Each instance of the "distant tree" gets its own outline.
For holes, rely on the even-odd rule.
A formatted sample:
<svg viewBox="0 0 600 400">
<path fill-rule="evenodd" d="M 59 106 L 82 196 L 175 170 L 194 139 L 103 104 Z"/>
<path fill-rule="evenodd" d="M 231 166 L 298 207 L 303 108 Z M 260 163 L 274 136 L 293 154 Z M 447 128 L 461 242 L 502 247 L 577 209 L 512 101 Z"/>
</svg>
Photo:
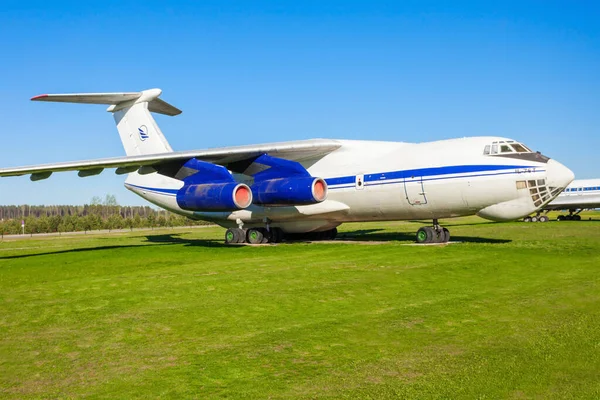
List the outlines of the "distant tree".
<svg viewBox="0 0 600 400">
<path fill-rule="evenodd" d="M 149 214 L 146 219 L 147 225 L 145 225 L 152 228 L 154 227 L 156 222 L 156 218 L 154 214 Z"/>
<path fill-rule="evenodd" d="M 134 220 L 130 217 L 128 217 L 123 220 L 123 226 L 132 230 L 134 226 Z"/>
<path fill-rule="evenodd" d="M 110 230 L 108 231 L 115 229 L 121 229 L 122 227 L 123 219 L 118 215 L 111 215 L 106 222 L 106 227 Z"/>
<path fill-rule="evenodd" d="M 108 206 L 118 206 L 118 203 L 115 196 L 110 194 L 107 194 L 105 197 L 103 204 L 103 205 Z"/>
</svg>

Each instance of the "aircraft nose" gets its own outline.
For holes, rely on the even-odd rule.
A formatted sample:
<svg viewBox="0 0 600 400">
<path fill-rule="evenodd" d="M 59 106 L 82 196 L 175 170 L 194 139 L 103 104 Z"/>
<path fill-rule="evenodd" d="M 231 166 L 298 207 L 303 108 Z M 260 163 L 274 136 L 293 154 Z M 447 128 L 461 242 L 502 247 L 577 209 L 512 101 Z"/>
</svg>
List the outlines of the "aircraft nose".
<svg viewBox="0 0 600 400">
<path fill-rule="evenodd" d="M 547 185 L 550 187 L 554 187 L 565 188 L 568 184 L 572 182 L 574 178 L 574 173 L 568 168 L 562 164 L 552 159 L 549 159 L 547 164 L 547 168 L 546 172 L 547 176 Z"/>
</svg>

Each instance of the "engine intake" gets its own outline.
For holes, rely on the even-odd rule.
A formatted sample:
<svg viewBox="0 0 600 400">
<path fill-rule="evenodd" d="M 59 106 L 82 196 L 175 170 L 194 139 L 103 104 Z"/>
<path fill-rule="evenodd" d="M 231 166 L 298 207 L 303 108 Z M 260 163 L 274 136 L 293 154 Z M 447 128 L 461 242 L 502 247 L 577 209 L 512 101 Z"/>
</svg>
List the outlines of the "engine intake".
<svg viewBox="0 0 600 400">
<path fill-rule="evenodd" d="M 311 177 L 294 177 L 292 178 L 282 178 L 272 179 L 256 182 L 252 186 L 253 199 L 254 204 L 269 206 L 302 205 L 314 204 L 324 201 L 327 196 L 327 184 L 323 179 Z"/>
<path fill-rule="evenodd" d="M 241 183 L 229 182 L 217 183 L 195 184 L 184 185 L 177 193 L 176 200 L 180 208 L 190 211 L 232 211 L 246 208 L 251 204 L 253 199 L 252 192 L 248 186 Z"/>
</svg>

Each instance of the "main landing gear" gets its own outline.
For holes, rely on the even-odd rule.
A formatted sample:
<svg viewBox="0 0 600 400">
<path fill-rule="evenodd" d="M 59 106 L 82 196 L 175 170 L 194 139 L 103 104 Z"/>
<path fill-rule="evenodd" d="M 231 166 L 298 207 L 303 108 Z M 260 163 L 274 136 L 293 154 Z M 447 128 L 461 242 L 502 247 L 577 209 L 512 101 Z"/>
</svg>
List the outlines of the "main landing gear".
<svg viewBox="0 0 600 400">
<path fill-rule="evenodd" d="M 450 233 L 448 229 L 440 226 L 437 219 L 433 219 L 433 226 L 431 227 L 428 226 L 422 227 L 417 231 L 416 240 L 417 243 L 445 243 L 449 242 L 450 238 Z"/>
<path fill-rule="evenodd" d="M 336 228 L 330 230 L 319 232 L 313 232 L 294 234 L 285 234 L 282 229 L 272 227 L 270 228 L 251 228 L 247 229 L 239 228 L 230 228 L 226 230 L 225 237 L 225 244 L 238 244 L 243 243 L 256 244 L 279 243 L 285 240 L 308 240 L 312 241 L 323 240 L 334 240 L 338 232 Z"/>
<path fill-rule="evenodd" d="M 559 215 L 557 218 L 558 221 L 568 220 L 579 221 L 581 220 L 581 216 L 578 214 L 584 209 L 581 209 L 577 211 L 573 209 L 569 209 L 569 215 Z"/>
</svg>

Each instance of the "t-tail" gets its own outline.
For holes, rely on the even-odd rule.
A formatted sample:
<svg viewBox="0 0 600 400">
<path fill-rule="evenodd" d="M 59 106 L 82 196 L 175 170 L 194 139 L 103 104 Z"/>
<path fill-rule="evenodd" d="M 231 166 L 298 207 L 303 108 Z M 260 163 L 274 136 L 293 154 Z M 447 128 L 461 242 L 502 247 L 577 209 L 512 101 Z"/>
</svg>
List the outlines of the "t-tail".
<svg viewBox="0 0 600 400">
<path fill-rule="evenodd" d="M 158 98 L 163 92 L 159 89 L 152 89 L 138 92 L 104 93 L 49 94 L 34 96 L 31 100 L 38 101 L 95 104 L 105 104 L 111 106 L 106 110 L 113 114 L 124 149 L 128 156 L 164 153 L 173 151 L 151 114 L 153 112 L 173 116 L 182 113 L 179 109 Z"/>
</svg>

